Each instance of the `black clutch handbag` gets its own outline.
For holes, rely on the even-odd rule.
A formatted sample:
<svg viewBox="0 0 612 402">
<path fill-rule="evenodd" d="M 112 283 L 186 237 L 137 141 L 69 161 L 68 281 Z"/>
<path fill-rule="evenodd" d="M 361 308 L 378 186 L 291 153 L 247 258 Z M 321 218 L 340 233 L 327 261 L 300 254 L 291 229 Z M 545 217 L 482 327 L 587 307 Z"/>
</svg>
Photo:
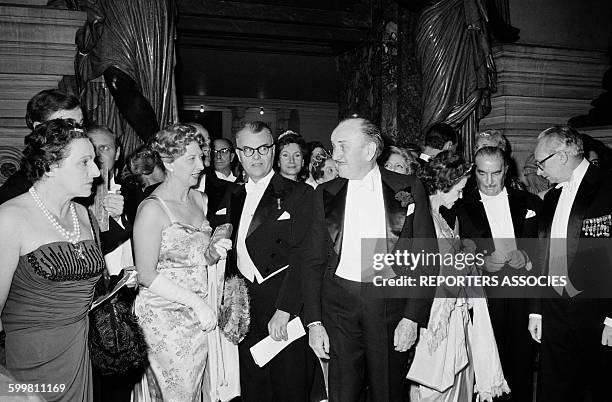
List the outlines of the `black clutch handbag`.
<svg viewBox="0 0 612 402">
<path fill-rule="evenodd" d="M 89 314 L 89 334 L 88 341 L 92 365 L 94 369 L 103 375 L 142 375 L 148 366 L 148 347 L 142 329 L 137 322 L 137 318 L 132 311 L 132 305 L 135 295 L 135 290 L 124 287 L 92 309 Z M 96 293 L 103 295 L 108 294 L 107 289 L 114 289 L 110 285 L 117 282 L 121 277 L 106 278 L 103 276 L 96 286 Z"/>
</svg>

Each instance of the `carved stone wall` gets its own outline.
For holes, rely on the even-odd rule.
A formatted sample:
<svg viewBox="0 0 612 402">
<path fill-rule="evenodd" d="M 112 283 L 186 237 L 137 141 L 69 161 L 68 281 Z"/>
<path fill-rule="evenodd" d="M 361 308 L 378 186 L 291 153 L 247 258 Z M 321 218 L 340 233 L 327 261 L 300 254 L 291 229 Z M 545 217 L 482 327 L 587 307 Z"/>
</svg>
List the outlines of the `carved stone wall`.
<svg viewBox="0 0 612 402">
<path fill-rule="evenodd" d="M 10 174 L 12 168 L 6 164 L 13 164 L 13 151 L 23 149 L 23 138 L 28 132 L 24 120 L 27 101 L 35 94 L 43 89 L 56 88 L 63 75 L 74 75 L 73 59 L 75 52 L 74 38 L 76 30 L 82 25 L 86 17 L 86 13 L 41 7 L 47 3 L 43 0 L 0 1 L 0 146 L 3 150 L 0 154 L 0 183 L 4 181 L 6 174 Z"/>
<path fill-rule="evenodd" d="M 570 49 L 522 45 L 502 45 L 494 47 L 494 56 L 498 72 L 497 92 L 493 94 L 491 101 L 492 107 L 491 113 L 480 122 L 480 130 L 492 128 L 500 129 L 509 139 L 520 171 L 526 158 L 534 149 L 538 133 L 549 126 L 557 124 L 566 124 L 569 118 L 588 112 L 591 100 L 597 97 L 602 91 L 601 82 L 603 75 L 608 67 L 607 59 L 603 51 Z M 598 139 L 608 142 L 605 138 L 605 130 L 595 133 Z"/>
</svg>

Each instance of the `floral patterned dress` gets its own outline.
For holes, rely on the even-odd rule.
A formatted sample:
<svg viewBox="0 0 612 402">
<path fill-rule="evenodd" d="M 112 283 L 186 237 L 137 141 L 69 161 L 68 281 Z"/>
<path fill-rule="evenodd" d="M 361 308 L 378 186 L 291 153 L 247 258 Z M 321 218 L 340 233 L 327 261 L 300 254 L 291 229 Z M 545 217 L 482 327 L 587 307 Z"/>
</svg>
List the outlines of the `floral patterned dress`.
<svg viewBox="0 0 612 402">
<path fill-rule="evenodd" d="M 154 380 L 161 391 L 161 395 L 150 395 L 155 400 L 174 402 L 202 401 L 203 395 L 208 395 L 205 383 L 205 371 L 207 362 L 208 348 L 207 334 L 202 331 L 198 318 L 191 308 L 165 299 L 151 292 L 146 288 L 141 288 L 135 302 L 135 311 L 150 348 L 149 354 L 150 366 L 147 376 L 149 383 L 149 389 L 155 389 Z M 155 195 L 150 197 L 160 203 L 170 219 L 171 224 L 163 229 L 157 271 L 177 284 L 194 292 L 208 302 L 207 263 L 204 257 L 204 252 L 209 243 L 212 231 L 206 219 L 200 228 L 177 222 L 163 200 Z"/>
</svg>

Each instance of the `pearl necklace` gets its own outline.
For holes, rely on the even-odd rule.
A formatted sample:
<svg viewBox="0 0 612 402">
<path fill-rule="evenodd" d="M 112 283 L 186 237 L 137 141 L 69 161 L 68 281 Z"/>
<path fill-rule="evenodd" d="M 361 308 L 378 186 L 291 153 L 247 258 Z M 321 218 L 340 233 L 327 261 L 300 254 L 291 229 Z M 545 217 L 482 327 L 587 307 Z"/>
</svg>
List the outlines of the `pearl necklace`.
<svg viewBox="0 0 612 402">
<path fill-rule="evenodd" d="M 79 258 L 83 259 L 85 258 L 81 244 L 77 245 L 80 238 L 80 227 L 75 207 L 73 202 L 71 202 L 69 208 L 72 220 L 73 228 L 70 232 L 65 229 L 50 212 L 40 198 L 33 185 L 29 190 L 29 191 L 36 204 L 53 226 L 68 242 L 72 244 Z"/>
</svg>

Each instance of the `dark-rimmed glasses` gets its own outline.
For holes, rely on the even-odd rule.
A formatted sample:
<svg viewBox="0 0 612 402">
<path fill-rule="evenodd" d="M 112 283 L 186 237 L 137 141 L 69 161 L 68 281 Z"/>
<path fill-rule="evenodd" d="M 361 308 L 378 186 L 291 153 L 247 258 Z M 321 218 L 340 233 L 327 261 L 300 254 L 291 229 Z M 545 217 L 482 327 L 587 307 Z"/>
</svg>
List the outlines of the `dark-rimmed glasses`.
<svg viewBox="0 0 612 402">
<path fill-rule="evenodd" d="M 259 154 L 259 155 L 263 156 L 267 155 L 270 149 L 274 147 L 274 144 L 265 144 L 256 148 L 246 147 L 242 148 L 236 147 L 236 149 L 242 151 L 245 157 L 250 157 L 254 155 L 254 154 L 256 150 Z"/>
<path fill-rule="evenodd" d="M 545 162 L 560 152 L 562 151 L 556 151 L 540 161 L 537 161 L 536 159 L 535 163 L 536 167 L 540 169 L 540 170 L 544 170 L 544 166 L 543 166 Z"/>
<path fill-rule="evenodd" d="M 230 153 L 230 149 L 228 148 L 223 148 L 221 149 L 216 149 L 212 150 L 214 156 L 225 156 L 229 154 Z"/>
</svg>

